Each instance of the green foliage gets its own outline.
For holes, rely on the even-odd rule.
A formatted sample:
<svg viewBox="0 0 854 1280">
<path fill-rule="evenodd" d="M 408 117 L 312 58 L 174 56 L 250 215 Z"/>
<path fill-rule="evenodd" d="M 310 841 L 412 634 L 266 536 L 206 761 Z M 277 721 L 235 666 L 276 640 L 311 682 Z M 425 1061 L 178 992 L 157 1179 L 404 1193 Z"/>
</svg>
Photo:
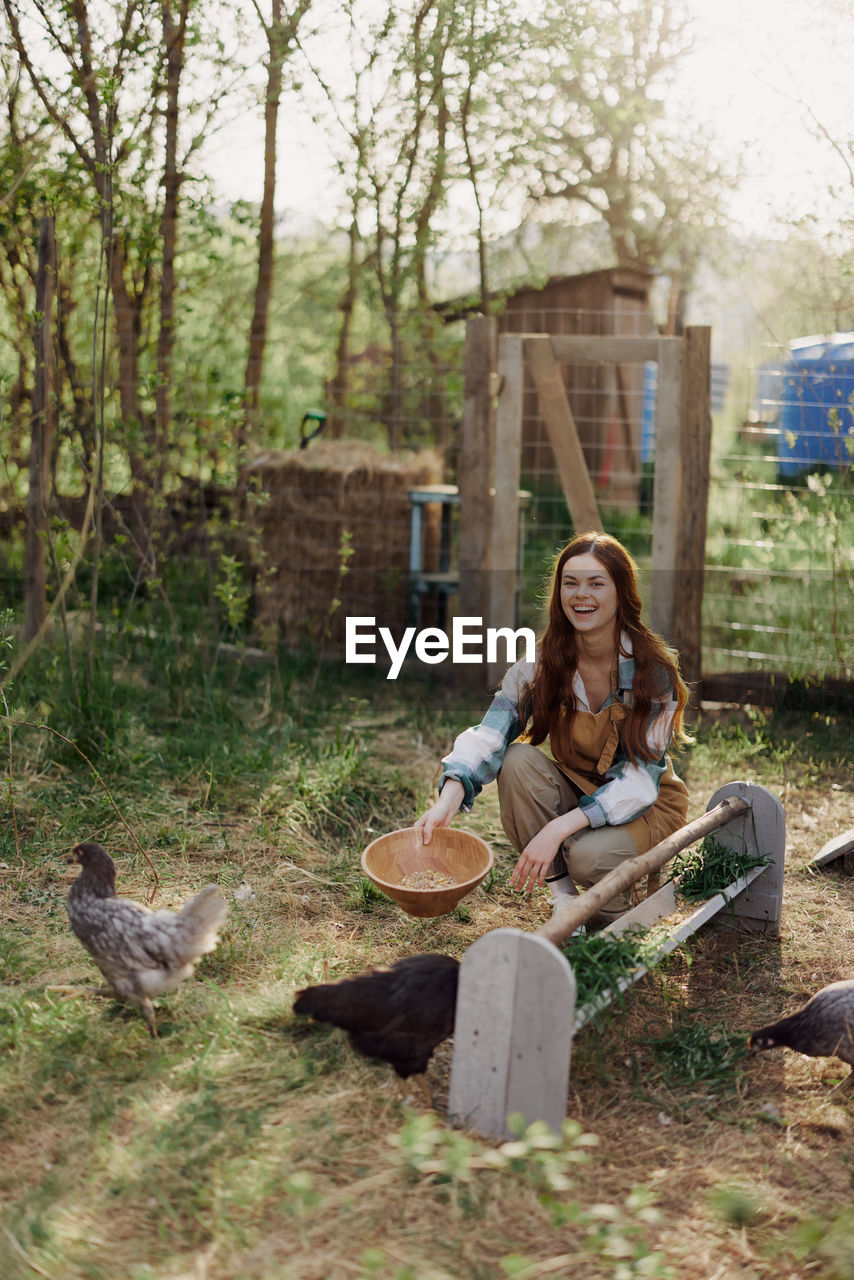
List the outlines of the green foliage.
<svg viewBox="0 0 854 1280">
<path fill-rule="evenodd" d="M 516 1137 L 494 1148 L 479 1140 L 439 1124 L 432 1114 L 413 1114 L 408 1118 L 399 1132 L 388 1139 L 398 1153 L 402 1166 L 416 1176 L 434 1178 L 453 1185 L 471 1181 L 483 1170 L 494 1170 L 522 1178 L 540 1190 L 566 1192 L 573 1186 L 573 1166 L 585 1163 L 589 1157 L 589 1148 L 599 1143 L 595 1135 L 586 1134 L 575 1121 L 564 1121 L 562 1134 L 558 1135 L 542 1121 L 526 1126 L 520 1115 L 508 1116 L 508 1126 Z"/>
<path fill-rule="evenodd" d="M 778 484 L 775 462 L 737 455 L 729 462 L 721 460 L 720 498 L 710 510 L 706 549 L 707 581 L 704 612 L 704 644 L 711 650 L 731 647 L 735 632 L 738 649 L 765 656 L 763 666 L 784 670 L 791 680 L 814 680 L 827 674 L 845 677 L 850 668 L 851 622 L 854 611 L 854 573 L 848 548 L 854 543 L 854 510 L 851 465 Z M 750 493 L 750 508 L 745 511 L 744 494 Z"/>
<path fill-rule="evenodd" d="M 854 1211 L 847 1207 L 836 1214 L 831 1213 L 826 1216 L 811 1216 L 797 1225 L 792 1232 L 800 1257 L 810 1260 L 810 1265 L 821 1280 L 854 1280 Z"/>
<path fill-rule="evenodd" d="M 619 935 L 608 932 L 601 932 L 573 937 L 566 942 L 562 949 L 571 963 L 576 981 L 576 1000 L 580 1006 L 591 1004 L 609 993 L 622 998 L 617 986 L 622 978 L 629 977 L 639 968 L 657 961 L 666 932 L 659 928 L 636 926 Z"/>
<path fill-rule="evenodd" d="M 691 1087 L 700 1082 L 727 1088 L 732 1092 L 736 1087 L 735 1065 L 747 1055 L 747 1042 L 744 1033 L 721 1025 L 708 1026 L 693 1019 L 692 1011 L 682 1008 L 677 1012 L 670 1030 L 662 1035 L 642 1041 L 652 1048 L 656 1061 L 662 1069 L 662 1076 L 668 1087 Z"/>
<path fill-rule="evenodd" d="M 727 1225 L 737 1228 L 746 1228 L 754 1223 L 760 1209 L 761 1201 L 758 1195 L 754 1190 L 738 1185 L 723 1184 L 713 1188 L 709 1195 L 710 1205 L 716 1213 Z"/>
<path fill-rule="evenodd" d="M 219 559 L 220 574 L 214 588 L 214 592 L 224 611 L 227 634 L 238 635 L 246 619 L 250 601 L 250 590 L 246 583 L 241 562 L 235 557 L 221 552 Z"/>
<path fill-rule="evenodd" d="M 753 868 L 768 865 L 768 859 L 748 854 L 746 850 L 722 842 L 713 835 L 707 835 L 695 846 L 676 855 L 671 865 L 671 879 L 677 881 L 677 896 L 687 903 L 694 903 L 704 901 L 723 891 Z"/>
</svg>

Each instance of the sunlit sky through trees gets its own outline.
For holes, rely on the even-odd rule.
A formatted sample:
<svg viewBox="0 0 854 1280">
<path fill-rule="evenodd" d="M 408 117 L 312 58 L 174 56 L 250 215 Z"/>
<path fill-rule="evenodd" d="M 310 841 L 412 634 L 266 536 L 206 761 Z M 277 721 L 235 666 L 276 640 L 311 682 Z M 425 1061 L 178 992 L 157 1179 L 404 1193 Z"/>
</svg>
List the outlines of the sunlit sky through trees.
<svg viewBox="0 0 854 1280">
<path fill-rule="evenodd" d="M 846 191 L 854 199 L 849 140 L 854 134 L 854 95 L 848 63 L 854 19 L 847 0 L 684 0 L 696 30 L 694 51 L 685 58 L 667 105 L 677 120 L 689 114 L 712 128 L 724 155 L 740 157 L 747 175 L 729 208 L 736 224 L 754 232 L 771 230 L 792 218 L 812 215 L 838 223 L 842 208 L 829 197 L 831 189 Z M 290 225 L 334 215 L 340 197 L 325 131 L 287 111 L 282 112 L 279 141 L 279 210 Z M 207 164 L 224 200 L 260 198 L 262 125 L 260 110 L 254 118 L 250 113 L 221 132 L 207 152 Z M 328 67 L 335 56 L 335 23 L 331 24 L 325 54 Z M 516 211 L 506 210 L 509 225 Z"/>
</svg>

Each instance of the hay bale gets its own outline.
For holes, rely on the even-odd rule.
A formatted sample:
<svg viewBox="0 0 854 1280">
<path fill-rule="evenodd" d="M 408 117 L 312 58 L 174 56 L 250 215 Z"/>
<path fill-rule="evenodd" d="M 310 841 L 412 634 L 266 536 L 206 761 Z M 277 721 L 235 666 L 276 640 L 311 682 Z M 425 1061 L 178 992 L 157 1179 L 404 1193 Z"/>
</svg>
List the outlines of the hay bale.
<svg viewBox="0 0 854 1280">
<path fill-rule="evenodd" d="M 435 452 L 384 454 L 364 442 L 316 441 L 305 450 L 264 452 L 248 463 L 249 481 L 262 497 L 255 514 L 260 567 L 254 592 L 258 631 L 275 633 L 288 645 L 343 643 L 346 616 L 375 616 L 377 624 L 399 630 L 407 624 L 411 508 L 408 493 L 411 488 L 441 480 L 441 460 Z M 346 560 L 342 552 L 345 541 L 351 553 Z"/>
</svg>

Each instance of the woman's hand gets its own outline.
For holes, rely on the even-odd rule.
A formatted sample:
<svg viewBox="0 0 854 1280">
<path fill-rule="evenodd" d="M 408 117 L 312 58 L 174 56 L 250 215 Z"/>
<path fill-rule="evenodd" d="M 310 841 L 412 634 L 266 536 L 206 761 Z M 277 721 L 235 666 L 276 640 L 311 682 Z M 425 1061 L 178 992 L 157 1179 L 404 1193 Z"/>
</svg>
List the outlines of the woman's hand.
<svg viewBox="0 0 854 1280">
<path fill-rule="evenodd" d="M 547 824 L 530 840 L 520 856 L 510 876 L 510 884 L 515 888 L 530 893 L 536 885 L 544 885 L 546 873 L 556 854 L 564 838 L 560 828 L 562 820 L 558 819 Z"/>
<path fill-rule="evenodd" d="M 423 841 L 425 845 L 430 843 L 433 831 L 437 827 L 447 827 L 455 815 L 459 810 L 465 796 L 465 790 L 461 782 L 454 778 L 449 778 L 445 783 L 437 800 L 425 814 L 415 822 L 414 827 L 422 829 Z"/>
</svg>

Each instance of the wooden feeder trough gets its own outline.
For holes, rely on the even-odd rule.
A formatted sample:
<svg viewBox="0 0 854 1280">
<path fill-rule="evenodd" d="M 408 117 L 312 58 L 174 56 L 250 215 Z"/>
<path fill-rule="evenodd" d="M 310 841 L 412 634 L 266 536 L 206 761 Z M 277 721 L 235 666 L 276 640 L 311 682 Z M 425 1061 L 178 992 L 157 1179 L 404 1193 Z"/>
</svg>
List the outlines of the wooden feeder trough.
<svg viewBox="0 0 854 1280">
<path fill-rule="evenodd" d="M 437 917 L 448 913 L 483 880 L 493 866 L 493 854 L 488 844 L 470 832 L 451 827 L 434 829 L 429 845 L 424 845 L 421 828 L 410 827 L 380 836 L 364 849 L 361 860 L 363 872 L 381 891 L 400 905 L 405 912 L 415 917 Z M 416 887 L 418 881 L 425 881 L 425 887 Z M 426 882 L 432 879 L 439 881 L 434 886 Z"/>
<path fill-rule="evenodd" d="M 615 869 L 585 893 L 578 896 L 535 933 L 506 928 L 494 930 L 477 940 L 462 957 L 457 998 L 448 1114 L 457 1123 L 491 1136 L 512 1136 L 507 1117 L 519 1113 L 527 1125 L 542 1119 L 559 1135 L 565 1118 L 573 1036 L 602 1008 L 724 908 L 739 928 L 777 935 L 780 926 L 785 842 L 785 819 L 780 801 L 766 789 L 750 782 L 733 782 L 720 789 L 710 800 L 707 812 L 640 856 Z M 560 949 L 578 925 L 589 919 L 610 896 L 650 873 L 714 830 L 718 842 L 766 860 L 688 914 L 664 938 L 656 954 L 613 989 L 587 1005 L 576 1005 L 576 983 L 571 964 Z M 649 926 L 668 917 L 678 908 L 675 884 L 671 881 L 607 928 L 621 934 L 634 925 Z"/>
</svg>

